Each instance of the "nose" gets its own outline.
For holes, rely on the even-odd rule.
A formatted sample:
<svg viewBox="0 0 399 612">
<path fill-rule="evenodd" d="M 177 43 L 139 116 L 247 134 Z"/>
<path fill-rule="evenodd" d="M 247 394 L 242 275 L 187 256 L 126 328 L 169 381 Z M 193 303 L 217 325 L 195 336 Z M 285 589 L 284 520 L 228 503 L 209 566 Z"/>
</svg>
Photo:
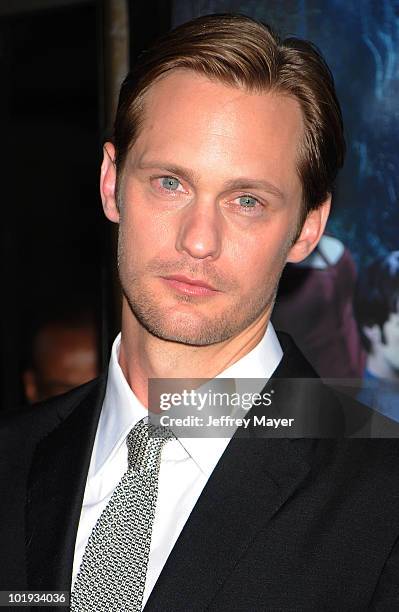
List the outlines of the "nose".
<svg viewBox="0 0 399 612">
<path fill-rule="evenodd" d="M 222 237 L 222 219 L 215 203 L 208 201 L 202 201 L 198 200 L 191 202 L 190 206 L 183 211 L 178 230 L 176 244 L 176 248 L 178 252 L 187 254 L 196 259 L 216 259 L 220 256 Z"/>
</svg>

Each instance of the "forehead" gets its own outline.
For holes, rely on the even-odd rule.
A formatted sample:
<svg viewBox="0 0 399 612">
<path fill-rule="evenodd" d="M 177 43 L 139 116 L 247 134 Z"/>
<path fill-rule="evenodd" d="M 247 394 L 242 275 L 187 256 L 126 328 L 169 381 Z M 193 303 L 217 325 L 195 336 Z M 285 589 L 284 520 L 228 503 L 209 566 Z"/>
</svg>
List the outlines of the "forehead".
<svg viewBox="0 0 399 612">
<path fill-rule="evenodd" d="M 139 135 L 132 149 L 133 156 L 142 158 L 155 155 L 158 160 L 160 156 L 173 157 L 173 162 L 207 166 L 215 172 L 222 171 L 227 162 L 232 172 L 257 173 L 272 172 L 284 182 L 290 174 L 292 181 L 298 181 L 296 170 L 298 151 L 303 135 L 303 119 L 299 104 L 295 99 L 277 92 L 267 91 L 256 94 L 237 87 L 229 86 L 188 70 L 180 69 L 171 72 L 154 84 L 146 94 L 144 108 L 144 118 Z"/>
</svg>

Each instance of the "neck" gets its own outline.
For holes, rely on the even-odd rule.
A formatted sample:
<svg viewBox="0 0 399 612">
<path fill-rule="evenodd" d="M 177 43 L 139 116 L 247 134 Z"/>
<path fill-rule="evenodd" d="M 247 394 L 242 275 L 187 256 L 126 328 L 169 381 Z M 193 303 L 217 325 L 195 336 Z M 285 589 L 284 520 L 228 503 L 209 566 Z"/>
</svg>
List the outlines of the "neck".
<svg viewBox="0 0 399 612">
<path fill-rule="evenodd" d="M 153 336 L 141 325 L 133 314 L 124 299 L 122 311 L 122 330 L 119 363 L 129 385 L 143 406 L 148 406 L 148 378 L 212 378 L 243 357 L 257 345 L 265 333 L 270 317 L 270 309 L 249 327 L 230 339 L 216 344 L 204 346 L 195 346 L 169 341 Z"/>
</svg>

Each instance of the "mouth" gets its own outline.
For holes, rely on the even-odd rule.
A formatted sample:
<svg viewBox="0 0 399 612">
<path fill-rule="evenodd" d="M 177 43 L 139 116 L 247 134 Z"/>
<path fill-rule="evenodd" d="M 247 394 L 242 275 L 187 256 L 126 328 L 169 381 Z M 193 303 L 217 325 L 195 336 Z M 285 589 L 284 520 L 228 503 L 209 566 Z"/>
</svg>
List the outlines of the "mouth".
<svg viewBox="0 0 399 612">
<path fill-rule="evenodd" d="M 161 277 L 164 282 L 168 284 L 169 287 L 173 288 L 182 294 L 196 296 L 206 296 L 218 293 L 216 289 L 204 281 L 197 279 L 193 279 L 180 275 L 169 275 L 171 276 Z"/>
</svg>

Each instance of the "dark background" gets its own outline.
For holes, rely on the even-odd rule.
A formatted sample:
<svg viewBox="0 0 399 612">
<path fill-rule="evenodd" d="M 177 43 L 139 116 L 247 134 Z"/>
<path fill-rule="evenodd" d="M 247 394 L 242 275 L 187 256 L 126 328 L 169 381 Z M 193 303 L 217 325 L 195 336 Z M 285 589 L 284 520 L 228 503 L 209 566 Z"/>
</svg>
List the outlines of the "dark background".
<svg viewBox="0 0 399 612">
<path fill-rule="evenodd" d="M 0 46 L 2 141 L 1 263 L 2 287 L 0 334 L 1 407 L 10 408 L 23 402 L 20 379 L 31 328 L 58 304 L 90 303 L 94 309 L 103 332 L 101 346 L 103 365 L 107 361 L 116 318 L 110 299 L 112 267 L 112 251 L 109 225 L 103 218 L 98 191 L 98 178 L 104 129 L 104 1 L 18 0 L 0 5 Z M 348 143 L 347 163 L 339 181 L 329 231 L 348 246 L 358 266 L 366 265 L 374 256 L 399 248 L 398 166 L 399 22 L 399 2 L 384 0 L 294 0 L 259 2 L 211 1 L 154 1 L 129 2 L 131 60 L 156 37 L 175 25 L 198 15 L 215 12 L 238 11 L 268 22 L 284 35 L 294 34 L 309 38 L 319 46 L 333 71 L 343 109 Z"/>
<path fill-rule="evenodd" d="M 0 31 L 1 109 L 3 141 L 2 152 L 2 221 L 0 230 L 2 291 L 0 334 L 0 391 L 2 409 L 17 406 L 24 401 L 20 375 L 27 357 L 32 330 L 62 305 L 67 309 L 85 305 L 94 310 L 102 336 L 100 349 L 102 362 L 106 363 L 115 325 L 112 292 L 112 251 L 111 228 L 103 216 L 98 190 L 98 182 L 105 128 L 104 105 L 104 2 L 22 1 L 0 5 Z M 130 19 L 136 26 L 131 33 L 131 58 L 171 25 L 169 2 L 131 2 L 129 6 Z"/>
<path fill-rule="evenodd" d="M 102 221 L 97 192 L 98 165 L 100 158 L 99 137 L 99 84 L 97 7 L 92 3 L 78 6 L 22 12 L 2 17 L 0 22 L 2 89 L 3 144 L 2 183 L 4 187 L 2 200 L 1 261 L 3 292 L 1 325 L 2 393 L 4 406 L 13 406 L 22 400 L 19 378 L 31 329 L 39 319 L 44 319 L 62 300 L 65 304 L 86 300 L 99 305 L 101 298 Z"/>
</svg>

